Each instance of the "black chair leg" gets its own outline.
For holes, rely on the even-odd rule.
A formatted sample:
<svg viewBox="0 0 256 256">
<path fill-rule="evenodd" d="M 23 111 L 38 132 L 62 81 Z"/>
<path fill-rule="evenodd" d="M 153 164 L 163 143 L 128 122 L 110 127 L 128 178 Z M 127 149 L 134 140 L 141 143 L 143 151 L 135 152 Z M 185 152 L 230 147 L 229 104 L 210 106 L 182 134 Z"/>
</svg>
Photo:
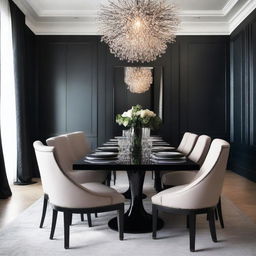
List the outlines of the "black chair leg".
<svg viewBox="0 0 256 256">
<path fill-rule="evenodd" d="M 224 224 L 222 212 L 221 202 L 221 198 L 219 198 L 219 201 L 217 205 L 217 209 L 220 223 L 222 228 L 224 228 Z"/>
<path fill-rule="evenodd" d="M 208 210 L 209 221 L 209 225 L 211 236 L 213 242 L 217 242 L 216 230 L 215 225 L 215 215 L 214 217 L 215 208 L 212 208 Z"/>
<path fill-rule="evenodd" d="M 186 215 L 186 226 L 188 230 L 189 228 L 189 215 Z"/>
<path fill-rule="evenodd" d="M 64 211 L 64 247 L 65 249 L 69 249 L 69 242 L 70 230 L 70 226 L 71 218 L 72 214 L 66 211 Z"/>
<path fill-rule="evenodd" d="M 157 225 L 158 211 L 157 206 L 153 204 L 152 207 L 152 238 L 155 239 L 156 239 L 157 231 Z"/>
<path fill-rule="evenodd" d="M 81 218 L 82 223 L 84 220 L 84 214 L 82 213 L 80 214 Z"/>
<path fill-rule="evenodd" d="M 190 250 L 191 252 L 195 252 L 195 243 L 196 227 L 196 214 L 193 212 L 189 214 L 189 229 L 190 245 Z"/>
<path fill-rule="evenodd" d="M 111 171 L 109 171 L 107 175 L 107 177 L 105 181 L 105 185 L 110 186 L 111 184 Z"/>
<path fill-rule="evenodd" d="M 218 220 L 218 215 L 217 208 L 214 209 L 215 219 Z"/>
<path fill-rule="evenodd" d="M 98 216 L 97 212 L 96 214 L 95 212 L 95 218 L 99 217 Z"/>
<path fill-rule="evenodd" d="M 68 225 L 72 225 L 72 215 L 71 213 L 70 220 L 70 224 Z"/>
<path fill-rule="evenodd" d="M 54 209 L 53 208 L 52 215 L 52 221 L 51 228 L 50 237 L 51 241 L 53 239 L 55 230 L 57 217 L 58 213 L 58 211 L 57 211 Z"/>
<path fill-rule="evenodd" d="M 38 227 L 42 228 L 43 226 L 44 221 L 46 213 L 48 202 L 48 195 L 44 194 L 43 207 L 41 219 L 40 224 L 40 226 Z"/>
<path fill-rule="evenodd" d="M 123 240 L 124 236 L 124 204 L 118 211 L 118 222 L 119 238 L 121 240 Z"/>
<path fill-rule="evenodd" d="M 87 219 L 89 228 L 90 227 L 92 227 L 91 214 L 89 213 L 87 213 Z"/>
<path fill-rule="evenodd" d="M 116 171 L 113 171 L 113 180 L 115 186 L 116 183 Z"/>
</svg>

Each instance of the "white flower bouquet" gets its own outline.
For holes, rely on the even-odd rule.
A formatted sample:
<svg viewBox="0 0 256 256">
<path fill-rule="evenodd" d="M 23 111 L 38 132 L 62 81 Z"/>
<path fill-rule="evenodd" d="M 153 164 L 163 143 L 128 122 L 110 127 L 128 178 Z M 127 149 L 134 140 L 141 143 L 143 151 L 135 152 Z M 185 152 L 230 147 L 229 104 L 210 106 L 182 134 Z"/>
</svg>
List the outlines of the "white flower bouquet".
<svg viewBox="0 0 256 256">
<path fill-rule="evenodd" d="M 141 105 L 138 105 L 134 106 L 130 109 L 122 114 L 118 114 L 116 117 L 116 121 L 119 125 L 123 125 L 124 127 L 131 128 L 129 127 L 141 128 L 145 127 L 149 128 L 153 130 L 159 129 L 159 128 L 161 124 L 161 120 L 154 112 L 147 109 L 142 109 Z"/>
</svg>

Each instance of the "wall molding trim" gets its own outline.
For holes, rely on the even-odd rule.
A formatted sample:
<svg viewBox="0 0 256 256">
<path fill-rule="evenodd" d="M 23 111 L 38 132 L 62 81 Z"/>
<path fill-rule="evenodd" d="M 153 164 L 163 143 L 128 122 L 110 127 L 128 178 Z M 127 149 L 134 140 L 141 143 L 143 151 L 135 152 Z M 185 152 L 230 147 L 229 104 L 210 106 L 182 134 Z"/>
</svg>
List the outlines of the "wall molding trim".
<svg viewBox="0 0 256 256">
<path fill-rule="evenodd" d="M 40 10 L 38 7 L 33 9 L 27 1 L 13 0 L 26 16 L 26 24 L 36 35 L 99 35 L 96 18 L 97 16 L 97 10 Z M 234 30 L 256 7 L 256 0 L 229 0 L 223 8 L 219 10 L 180 10 L 180 16 L 182 21 L 178 35 L 230 35 Z"/>
<path fill-rule="evenodd" d="M 251 1 L 247 1 L 237 13 L 231 18 L 229 22 L 229 26 L 230 34 L 238 27 L 238 25 L 242 23 L 242 21 L 244 21 L 246 17 L 248 17 L 251 12 L 256 8 L 256 1 L 254 0 L 249 0 Z"/>
</svg>

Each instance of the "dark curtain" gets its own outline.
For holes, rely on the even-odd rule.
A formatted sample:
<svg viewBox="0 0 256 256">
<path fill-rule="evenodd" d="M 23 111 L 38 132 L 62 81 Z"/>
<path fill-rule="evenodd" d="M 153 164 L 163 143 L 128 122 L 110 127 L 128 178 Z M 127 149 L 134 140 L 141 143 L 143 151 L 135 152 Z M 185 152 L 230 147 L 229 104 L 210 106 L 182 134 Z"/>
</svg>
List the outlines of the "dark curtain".
<svg viewBox="0 0 256 256">
<path fill-rule="evenodd" d="M 27 29 L 25 23 L 25 16 L 14 3 L 10 0 L 10 6 L 12 21 L 13 47 L 14 51 L 14 60 L 15 82 L 16 110 L 17 118 L 16 116 L 17 126 L 17 181 L 14 183 L 17 184 L 24 185 L 32 183 L 32 178 L 34 170 L 34 166 L 33 162 L 34 154 L 32 151 L 32 135 L 30 127 L 30 121 L 31 115 L 30 111 L 33 111 L 33 106 L 30 105 L 30 97 L 34 96 L 30 89 L 30 81 L 27 80 L 30 75 L 32 77 L 34 72 L 29 73 L 28 66 L 29 65 L 28 60 L 32 57 L 27 55 L 28 54 L 27 45 L 26 31 Z M 33 50 L 31 48 L 31 53 Z"/>
<path fill-rule="evenodd" d="M 12 195 L 12 193 L 9 186 L 6 174 L 5 165 L 3 155 L 2 145 L 1 136 L 1 130 L 0 132 L 0 199 L 5 199 Z"/>
</svg>

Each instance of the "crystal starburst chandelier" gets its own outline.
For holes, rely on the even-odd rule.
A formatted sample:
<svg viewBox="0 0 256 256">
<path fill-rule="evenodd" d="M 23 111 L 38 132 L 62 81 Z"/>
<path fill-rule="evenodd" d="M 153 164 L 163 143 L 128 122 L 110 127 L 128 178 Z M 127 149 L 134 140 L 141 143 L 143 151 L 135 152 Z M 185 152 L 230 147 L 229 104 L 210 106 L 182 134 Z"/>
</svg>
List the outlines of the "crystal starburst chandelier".
<svg viewBox="0 0 256 256">
<path fill-rule="evenodd" d="M 152 85 L 153 80 L 152 75 L 151 68 L 141 67 L 125 67 L 125 73 L 124 80 L 127 85 L 129 90 L 133 93 L 143 93 L 149 90 L 151 83 Z"/>
<path fill-rule="evenodd" d="M 165 53 L 167 47 L 167 43 L 171 43 L 175 41 L 176 34 L 179 23 L 179 19 L 177 13 L 175 5 L 169 4 L 164 0 L 109 0 L 108 5 L 102 5 L 99 14 L 99 28 L 102 35 L 101 40 L 105 42 L 109 45 L 111 53 L 122 60 L 126 60 L 129 62 L 149 62 L 154 60 L 159 56 Z"/>
</svg>

